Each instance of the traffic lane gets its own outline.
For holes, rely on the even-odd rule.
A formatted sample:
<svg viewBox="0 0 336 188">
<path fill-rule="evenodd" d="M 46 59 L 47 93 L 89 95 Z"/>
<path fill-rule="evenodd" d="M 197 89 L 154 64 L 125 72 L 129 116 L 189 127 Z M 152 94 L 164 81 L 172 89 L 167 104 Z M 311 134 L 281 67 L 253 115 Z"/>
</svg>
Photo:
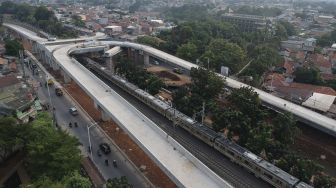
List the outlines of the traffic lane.
<svg viewBox="0 0 336 188">
<path fill-rule="evenodd" d="M 91 149 L 92 151 L 92 159 L 95 164 L 99 169 L 103 175 L 105 179 L 117 177 L 126 176 L 128 180 L 132 185 L 136 185 L 138 187 L 147 187 L 143 183 L 142 177 L 134 174 L 135 170 L 130 165 L 124 158 L 117 148 L 113 146 L 107 138 L 99 131 L 97 127 L 94 126 L 90 128 Z M 77 116 L 71 115 L 68 110 L 70 107 L 75 106 L 70 102 L 66 102 L 65 96 L 59 97 L 55 94 L 51 94 L 56 110 L 56 114 L 57 122 L 60 126 L 64 127 L 75 136 L 79 139 L 82 144 L 88 155 L 91 155 L 91 154 L 88 150 L 89 146 L 89 142 L 87 126 L 91 124 L 90 120 L 85 121 L 85 115 L 80 108 L 77 108 L 78 112 L 79 112 Z M 102 143 L 108 143 L 111 149 L 111 153 L 107 155 L 103 154 L 103 151 L 101 157 L 97 156 L 97 151 L 100 149 L 99 146 Z M 114 168 L 112 164 L 112 160 L 116 160 L 118 167 Z M 74 127 L 74 122 L 78 122 L 78 127 Z M 105 164 L 105 160 L 110 161 L 108 166 Z M 72 128 L 69 127 L 69 122 L 72 122 Z"/>
<path fill-rule="evenodd" d="M 97 151 L 99 148 L 99 144 L 104 142 L 109 143 L 109 140 L 103 137 L 105 136 L 100 134 L 96 127 L 92 127 L 90 130 L 92 148 L 93 160 L 96 165 L 106 179 L 115 177 L 126 176 L 131 184 L 136 185 L 139 187 L 146 187 L 141 177 L 134 175 L 134 170 L 130 165 L 112 144 L 109 144 L 111 148 L 112 152 L 108 155 L 102 154 L 101 158 L 97 155 Z M 77 107 L 79 114 L 76 116 L 74 116 L 69 113 L 69 108 L 75 106 L 72 101 L 69 101 L 66 96 L 57 96 L 54 91 L 54 87 L 50 85 L 49 90 L 52 104 L 55 109 L 56 123 L 64 129 L 65 129 L 73 135 L 78 138 L 83 147 L 85 151 L 88 155 L 88 148 L 89 144 L 88 137 L 87 126 L 91 124 L 90 120 L 86 120 L 84 113 Z M 43 86 L 39 88 L 39 95 L 41 100 L 45 101 L 49 103 L 49 97 L 48 88 L 43 85 Z M 117 161 L 118 167 L 114 168 L 112 164 L 113 159 Z M 109 165 L 106 167 L 105 160 L 106 158 L 109 162 Z M 74 127 L 74 122 L 77 122 L 78 127 Z M 72 123 L 72 128 L 68 127 L 70 122 Z"/>
</svg>

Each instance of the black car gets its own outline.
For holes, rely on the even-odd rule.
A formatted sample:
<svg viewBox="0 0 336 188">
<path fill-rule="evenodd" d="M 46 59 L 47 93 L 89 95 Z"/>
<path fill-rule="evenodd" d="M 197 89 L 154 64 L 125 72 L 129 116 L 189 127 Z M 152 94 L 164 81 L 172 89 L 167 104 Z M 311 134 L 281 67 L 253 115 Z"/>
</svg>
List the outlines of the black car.
<svg viewBox="0 0 336 188">
<path fill-rule="evenodd" d="M 110 146 L 106 143 L 101 143 L 99 146 L 101 150 L 102 150 L 104 154 L 108 154 L 112 152 L 111 151 Z"/>
</svg>

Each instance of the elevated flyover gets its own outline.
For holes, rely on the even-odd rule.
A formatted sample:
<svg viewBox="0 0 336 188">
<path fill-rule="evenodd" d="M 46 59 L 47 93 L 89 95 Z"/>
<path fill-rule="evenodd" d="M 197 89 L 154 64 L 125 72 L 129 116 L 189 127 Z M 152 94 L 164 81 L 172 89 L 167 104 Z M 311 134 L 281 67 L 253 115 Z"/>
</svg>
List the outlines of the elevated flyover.
<svg viewBox="0 0 336 188">
<path fill-rule="evenodd" d="M 336 137 L 336 120 L 333 119 L 316 112 L 278 97 L 256 88 L 252 87 L 254 91 L 257 92 L 264 105 L 274 110 L 282 112 L 289 112 L 296 116 L 298 120 L 305 123 L 326 133 Z M 197 68 L 198 66 L 194 64 L 164 52 L 151 47 L 145 45 L 128 42 L 116 41 L 102 41 L 103 44 L 111 46 L 119 46 L 125 48 L 129 48 L 137 50 L 143 54 L 145 61 L 149 58 L 145 56 L 151 56 L 173 64 L 182 68 L 189 70 L 192 68 Z M 248 85 L 228 77 L 226 77 L 220 74 L 216 74 L 226 80 L 225 84 L 230 88 L 251 87 Z M 71 49 L 72 53 L 75 53 L 77 49 Z"/>
<path fill-rule="evenodd" d="M 24 30 L 19 26 L 4 24 L 22 35 L 32 41 L 33 49 L 40 53 L 40 57 L 46 62 L 51 64 L 54 69 L 59 69 L 63 72 L 64 76 L 75 81 L 95 102 L 95 107 L 101 111 L 103 119 L 107 119 L 111 118 L 130 135 L 132 139 L 136 142 L 179 187 L 200 187 L 223 188 L 232 186 L 221 178 L 202 163 L 178 143 L 164 132 L 154 123 L 126 101 L 108 86 L 75 60 L 68 56 L 70 50 L 81 44 L 56 44 L 56 46 L 47 46 L 43 44 L 44 40 L 41 38 L 35 38 L 35 35 Z"/>
</svg>

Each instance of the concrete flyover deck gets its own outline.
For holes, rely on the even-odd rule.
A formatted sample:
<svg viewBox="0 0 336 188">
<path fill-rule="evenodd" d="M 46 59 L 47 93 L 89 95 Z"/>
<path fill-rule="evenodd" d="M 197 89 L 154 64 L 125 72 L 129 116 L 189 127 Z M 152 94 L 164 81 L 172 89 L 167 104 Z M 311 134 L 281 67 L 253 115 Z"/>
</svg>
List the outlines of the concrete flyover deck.
<svg viewBox="0 0 336 188">
<path fill-rule="evenodd" d="M 11 24 L 3 24 L 19 33 L 31 40 L 38 43 L 38 47 L 44 46 L 44 50 L 48 49 L 46 53 L 52 54 L 52 60 L 48 62 L 55 64 L 70 77 L 94 100 L 97 107 L 103 111 L 106 115 L 110 117 L 129 134 L 136 143 L 140 146 L 179 187 L 207 187 L 216 188 L 233 187 L 222 179 L 192 155 L 184 148 L 164 132 L 159 127 L 130 104 L 78 62 L 68 56 L 68 51 L 79 44 L 64 44 L 64 46 L 58 45 L 54 47 L 47 48 L 43 45 L 44 39 L 38 37 L 33 33 L 22 28 Z"/>
<path fill-rule="evenodd" d="M 81 86 L 81 88 L 85 91 L 94 99 L 98 106 L 102 109 L 131 136 L 133 140 L 137 142 L 144 150 L 174 181 L 180 187 L 231 187 L 228 183 L 223 180 L 182 147 L 159 128 L 150 120 L 120 96 L 108 86 L 79 63 L 72 59 L 67 55 L 68 51 L 76 45 L 69 45 L 59 49 L 54 52 L 54 57 L 64 71 Z"/>
<path fill-rule="evenodd" d="M 257 92 L 260 98 L 265 105 L 275 110 L 280 111 L 286 111 L 291 113 L 295 115 L 301 121 L 326 133 L 336 137 L 336 120 L 323 115 L 314 111 L 275 96 L 259 89 L 252 87 L 255 92 Z M 102 41 L 103 44 L 113 46 L 117 46 L 135 49 L 146 53 L 152 56 L 174 64 L 185 69 L 189 70 L 192 68 L 197 68 L 198 66 L 194 64 L 164 52 L 148 46 L 129 42 L 115 41 Z M 248 85 L 228 77 L 216 74 L 226 80 L 225 84 L 229 87 L 234 88 L 247 87 L 251 87 Z M 87 50 L 78 48 L 79 49 L 72 49 L 72 53 L 76 53 L 76 50 Z"/>
</svg>

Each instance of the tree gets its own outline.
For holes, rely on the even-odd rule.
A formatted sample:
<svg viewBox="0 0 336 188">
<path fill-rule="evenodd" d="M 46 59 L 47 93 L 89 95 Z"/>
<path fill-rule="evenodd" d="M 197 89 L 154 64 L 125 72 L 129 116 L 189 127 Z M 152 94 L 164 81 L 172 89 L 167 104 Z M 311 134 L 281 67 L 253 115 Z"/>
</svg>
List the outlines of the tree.
<svg viewBox="0 0 336 188">
<path fill-rule="evenodd" d="M 182 45 L 178 47 L 176 55 L 179 57 L 188 61 L 194 61 L 197 56 L 197 46 L 194 44 L 190 42 L 189 42 L 185 44 L 182 44 Z"/>
<path fill-rule="evenodd" d="M 209 45 L 207 48 L 206 52 L 202 55 L 202 61 L 205 61 L 208 57 L 210 60 L 210 66 L 216 70 L 219 70 L 221 66 L 225 66 L 229 67 L 232 72 L 236 72 L 240 70 L 244 65 L 244 62 L 246 55 L 243 49 L 236 44 L 228 42 L 223 39 L 214 39 Z"/>
<path fill-rule="evenodd" d="M 282 25 L 280 23 L 276 25 L 275 36 L 279 37 L 281 39 L 286 39 L 288 37 L 286 28 Z"/>
<path fill-rule="evenodd" d="M 82 176 L 77 172 L 79 171 L 75 171 L 70 174 L 62 178 L 64 179 L 61 181 L 65 184 L 65 188 L 91 188 L 92 186 L 92 185 L 89 179 Z"/>
<path fill-rule="evenodd" d="M 70 18 L 72 18 L 72 21 L 75 26 L 81 27 L 85 27 L 85 23 L 80 16 L 76 15 L 74 15 Z"/>
<path fill-rule="evenodd" d="M 124 176 L 123 176 L 119 178 L 108 179 L 106 184 L 106 188 L 132 188 L 133 186 L 129 183 L 128 182 L 127 178 Z"/>
<path fill-rule="evenodd" d="M 156 95 L 159 91 L 164 85 L 164 84 L 161 79 L 156 76 L 157 75 L 152 75 L 148 81 L 147 80 L 148 85 L 147 88 L 149 93 L 153 95 Z"/>
<path fill-rule="evenodd" d="M 268 45 L 262 44 L 260 45 L 254 46 L 250 53 L 250 57 L 253 58 L 252 61 L 250 65 L 243 73 L 245 75 L 253 76 L 254 78 L 259 77 L 260 77 L 271 67 L 280 63 L 281 62 L 281 58 L 277 51 L 273 48 Z"/>
<path fill-rule="evenodd" d="M 54 15 L 53 12 L 49 11 L 45 6 L 41 6 L 37 7 L 35 11 L 34 16 L 37 21 L 44 20 L 49 20 L 54 19 Z"/>
<path fill-rule="evenodd" d="M 19 51 L 24 49 L 23 48 L 23 47 L 21 43 L 15 39 L 13 40 L 7 39 L 6 41 L 5 39 L 5 44 L 6 54 L 12 56 L 17 56 L 18 58 L 19 54 Z"/>
<path fill-rule="evenodd" d="M 251 120 L 251 125 L 256 126 L 259 121 L 263 120 L 264 116 L 265 117 L 266 113 L 260 109 L 261 102 L 257 93 L 250 87 L 241 87 L 241 88 L 233 90 L 230 96 L 228 96 L 228 100 L 232 106 L 248 116 Z"/>
<path fill-rule="evenodd" d="M 64 176 L 61 181 L 54 181 L 50 178 L 46 176 L 43 176 L 34 181 L 33 183 L 23 188 L 46 188 L 44 187 L 53 188 L 90 188 L 93 186 L 92 185 L 89 179 L 80 175 L 78 172 L 79 171 L 74 171 L 69 174 Z"/>
<path fill-rule="evenodd" d="M 318 175 L 314 177 L 314 181 L 313 183 L 315 188 L 327 188 L 334 187 L 336 186 L 336 182 L 335 178 L 325 175 L 321 174 L 319 175 Z"/>
<path fill-rule="evenodd" d="M 319 84 L 321 81 L 320 75 L 319 71 L 314 68 L 306 68 L 300 67 L 296 69 L 294 73 L 295 77 L 295 79 L 294 79 L 296 82 L 312 84 Z"/>
<path fill-rule="evenodd" d="M 26 141 L 27 139 L 26 147 L 27 155 L 26 162 L 29 170 L 34 179 L 44 175 L 53 179 L 59 180 L 66 174 L 79 169 L 81 157 L 80 152 L 78 148 L 79 143 L 77 139 L 60 130 L 55 130 L 51 123 L 51 119 L 49 115 L 45 113 L 42 113 L 37 115 L 36 119 L 30 125 L 32 130 L 27 134 Z"/>
<path fill-rule="evenodd" d="M 143 44 L 145 44 L 151 46 L 155 48 L 160 48 L 161 45 L 163 45 L 164 41 L 156 37 L 148 36 L 141 36 L 137 38 L 137 42 Z"/>
<path fill-rule="evenodd" d="M 280 21 L 280 24 L 285 28 L 286 32 L 286 33 L 288 36 L 292 36 L 296 34 L 297 33 L 293 25 L 290 23 L 286 21 Z"/>
<path fill-rule="evenodd" d="M 24 128 L 16 124 L 16 119 L 12 117 L 2 117 L 4 118 L 0 118 L 0 161 L 3 161 L 13 153 L 14 151 L 23 147 L 24 141 L 19 135 L 19 132 Z"/>
<path fill-rule="evenodd" d="M 175 107 L 180 111 L 188 115 L 192 115 L 193 114 L 193 110 L 190 106 L 190 94 L 189 89 L 185 86 L 183 86 L 173 92 L 172 95 L 174 107 Z"/>
<path fill-rule="evenodd" d="M 201 97 L 203 101 L 208 101 L 211 99 L 216 98 L 221 91 L 224 86 L 224 80 L 218 76 L 213 72 L 206 69 L 200 68 L 192 68 L 190 72 L 191 79 L 192 83 L 190 86 L 191 91 L 192 95 L 197 94 Z"/>
<path fill-rule="evenodd" d="M 286 113 L 284 114 L 278 114 L 276 117 L 273 121 L 273 125 L 274 129 L 273 134 L 275 139 L 281 143 L 287 148 L 289 145 L 294 143 L 294 140 L 298 133 L 299 133 L 299 129 L 296 126 L 296 122 L 292 114 Z"/>
<path fill-rule="evenodd" d="M 252 152 L 259 154 L 265 153 L 269 146 L 273 144 L 272 130 L 272 126 L 264 122 L 262 122 L 255 128 L 253 128 L 249 134 L 246 145 Z"/>
</svg>

